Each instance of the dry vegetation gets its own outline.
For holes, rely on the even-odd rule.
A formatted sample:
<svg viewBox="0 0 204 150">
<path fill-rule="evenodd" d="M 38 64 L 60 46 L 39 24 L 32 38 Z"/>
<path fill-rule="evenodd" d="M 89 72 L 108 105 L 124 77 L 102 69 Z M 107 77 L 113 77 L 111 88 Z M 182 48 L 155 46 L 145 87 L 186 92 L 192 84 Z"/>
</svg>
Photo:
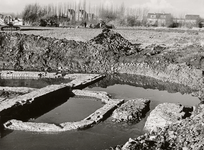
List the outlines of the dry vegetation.
<svg viewBox="0 0 204 150">
<path fill-rule="evenodd" d="M 63 38 L 70 40 L 82 41 L 86 41 L 91 39 L 96 36 L 100 33 L 101 33 L 101 29 L 77 29 L 71 28 L 73 29 L 65 28 L 61 28 L 43 27 L 22 27 L 22 30 L 18 32 L 25 34 L 29 34 L 40 35 L 46 37 L 50 37 L 60 39 L 65 39 Z"/>
<path fill-rule="evenodd" d="M 131 42 L 134 43 L 140 43 L 144 45 L 147 44 L 164 44 L 171 45 L 177 43 L 182 44 L 186 44 L 199 43 L 204 46 L 204 34 L 203 30 L 199 30 L 171 29 L 162 29 L 156 28 L 158 29 L 144 28 L 119 28 L 115 30 L 115 31 L 119 33 L 125 38 Z M 102 30 L 100 29 L 78 29 L 70 28 L 72 29 L 66 28 L 51 28 L 45 27 L 47 28 L 41 27 L 23 27 L 21 31 L 17 31 L 24 34 L 31 34 L 38 35 L 60 39 L 64 39 L 80 41 L 87 41 L 93 38 L 99 34 L 100 34 Z"/>
</svg>

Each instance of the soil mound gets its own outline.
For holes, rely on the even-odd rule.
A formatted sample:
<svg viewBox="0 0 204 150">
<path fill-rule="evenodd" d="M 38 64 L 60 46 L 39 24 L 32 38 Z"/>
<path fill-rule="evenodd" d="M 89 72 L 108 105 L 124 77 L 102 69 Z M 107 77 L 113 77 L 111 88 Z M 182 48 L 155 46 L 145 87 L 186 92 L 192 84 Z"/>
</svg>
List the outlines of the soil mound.
<svg viewBox="0 0 204 150">
<path fill-rule="evenodd" d="M 93 44 L 99 44 L 103 46 L 103 47 L 107 47 L 108 49 L 113 51 L 115 55 L 116 54 L 125 55 L 127 56 L 135 53 L 140 50 L 139 49 L 137 44 L 133 44 L 131 43 L 121 35 L 118 33 L 108 29 L 103 29 L 101 34 L 100 34 L 92 39 L 87 43 Z"/>
<path fill-rule="evenodd" d="M 29 35 L 14 33 L 12 34 L 4 32 L 0 33 L 0 48 L 1 60 L 0 68 L 4 69 L 25 70 L 43 70 L 47 71 L 51 70 L 58 70 L 58 68 L 62 68 L 70 72 L 84 72 L 88 73 L 97 72 L 110 72 L 114 71 L 114 64 L 117 68 L 117 64 L 120 58 L 131 55 L 137 52 L 138 46 L 131 43 L 119 34 L 112 31 L 108 29 L 104 29 L 101 34 L 87 42 L 88 43 L 73 41 L 74 40 L 58 39 L 45 37 L 33 35 Z"/>
</svg>

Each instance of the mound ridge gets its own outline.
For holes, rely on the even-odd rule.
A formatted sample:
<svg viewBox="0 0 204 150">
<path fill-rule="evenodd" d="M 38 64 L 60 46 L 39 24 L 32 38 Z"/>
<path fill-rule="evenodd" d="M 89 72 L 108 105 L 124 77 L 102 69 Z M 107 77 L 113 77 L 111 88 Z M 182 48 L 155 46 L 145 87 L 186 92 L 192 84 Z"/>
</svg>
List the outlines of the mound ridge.
<svg viewBox="0 0 204 150">
<path fill-rule="evenodd" d="M 34 35 L 29 35 L 16 33 L 2 32 L 0 34 L 0 55 L 1 53 L 0 62 L 0 68 L 4 69 L 25 70 L 54 70 L 58 70 L 59 67 L 63 68 L 65 71 L 74 72 L 110 72 L 115 71 L 112 65 L 116 65 L 121 57 L 128 56 L 133 54 L 137 52 L 137 45 L 130 43 L 127 39 L 123 38 L 120 34 L 110 30 L 104 29 L 102 33 L 87 42 L 80 42 L 72 40 L 60 39 L 45 37 Z"/>
<path fill-rule="evenodd" d="M 136 53 L 138 50 L 138 45 L 134 44 L 133 44 L 123 37 L 118 33 L 108 29 L 103 29 L 101 34 L 100 34 L 89 41 L 88 43 L 95 44 L 99 44 L 105 47 L 108 47 L 108 49 L 114 51 L 114 53 L 118 53 L 122 55 L 130 55 Z"/>
</svg>

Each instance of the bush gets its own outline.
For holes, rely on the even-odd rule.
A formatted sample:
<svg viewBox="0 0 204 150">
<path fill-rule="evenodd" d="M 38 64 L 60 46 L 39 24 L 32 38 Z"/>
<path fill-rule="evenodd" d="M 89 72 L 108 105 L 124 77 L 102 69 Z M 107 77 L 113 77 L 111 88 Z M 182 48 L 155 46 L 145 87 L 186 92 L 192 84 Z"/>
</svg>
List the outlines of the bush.
<svg viewBox="0 0 204 150">
<path fill-rule="evenodd" d="M 203 28 L 204 26 L 204 21 L 200 21 L 202 22 L 199 22 L 198 26 L 200 27 L 198 28 Z"/>
<path fill-rule="evenodd" d="M 135 17 L 136 16 L 128 16 L 127 19 L 127 26 L 135 26 L 137 21 Z"/>
<path fill-rule="evenodd" d="M 39 21 L 39 19 L 41 16 L 40 17 L 41 13 L 41 7 L 37 4 L 29 4 L 31 5 L 26 5 L 26 6 L 23 12 L 23 20 L 29 22 L 33 23 Z"/>
<path fill-rule="evenodd" d="M 40 26 L 46 27 L 47 25 L 47 21 L 44 19 L 40 19 Z"/>
<path fill-rule="evenodd" d="M 177 28 L 181 25 L 179 23 L 173 22 L 170 26 L 169 24 L 169 28 Z"/>
<path fill-rule="evenodd" d="M 117 13 L 114 12 L 109 10 L 101 10 L 99 13 L 100 19 L 101 17 L 104 21 L 105 19 L 105 23 L 106 21 L 107 23 L 111 21 L 116 20 L 117 16 Z"/>
<path fill-rule="evenodd" d="M 124 18 L 117 18 L 117 19 L 109 22 L 109 24 L 114 24 L 116 26 L 126 26 L 127 22 L 126 24 L 126 19 Z"/>
</svg>

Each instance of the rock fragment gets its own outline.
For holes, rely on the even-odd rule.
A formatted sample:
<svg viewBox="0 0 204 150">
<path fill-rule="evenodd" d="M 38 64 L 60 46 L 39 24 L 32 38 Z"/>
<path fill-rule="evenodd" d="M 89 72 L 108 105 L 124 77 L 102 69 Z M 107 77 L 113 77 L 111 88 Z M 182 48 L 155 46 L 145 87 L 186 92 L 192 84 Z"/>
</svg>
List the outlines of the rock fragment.
<svg viewBox="0 0 204 150">
<path fill-rule="evenodd" d="M 156 131 L 158 127 L 159 128 L 163 128 L 171 124 L 178 122 L 184 118 L 189 115 L 190 111 L 192 111 L 192 108 L 189 108 L 189 109 L 179 104 L 171 103 L 162 103 L 164 104 L 160 104 L 153 110 L 152 110 L 145 124 L 144 129 L 148 131 Z"/>
<path fill-rule="evenodd" d="M 129 100 L 125 103 L 121 105 L 122 106 L 115 110 L 114 111 L 112 117 L 113 117 L 115 121 L 119 122 L 123 121 L 128 122 L 139 122 L 145 115 L 149 110 L 149 108 L 150 100 L 146 99 L 138 98 L 139 99 L 135 99 Z"/>
</svg>

